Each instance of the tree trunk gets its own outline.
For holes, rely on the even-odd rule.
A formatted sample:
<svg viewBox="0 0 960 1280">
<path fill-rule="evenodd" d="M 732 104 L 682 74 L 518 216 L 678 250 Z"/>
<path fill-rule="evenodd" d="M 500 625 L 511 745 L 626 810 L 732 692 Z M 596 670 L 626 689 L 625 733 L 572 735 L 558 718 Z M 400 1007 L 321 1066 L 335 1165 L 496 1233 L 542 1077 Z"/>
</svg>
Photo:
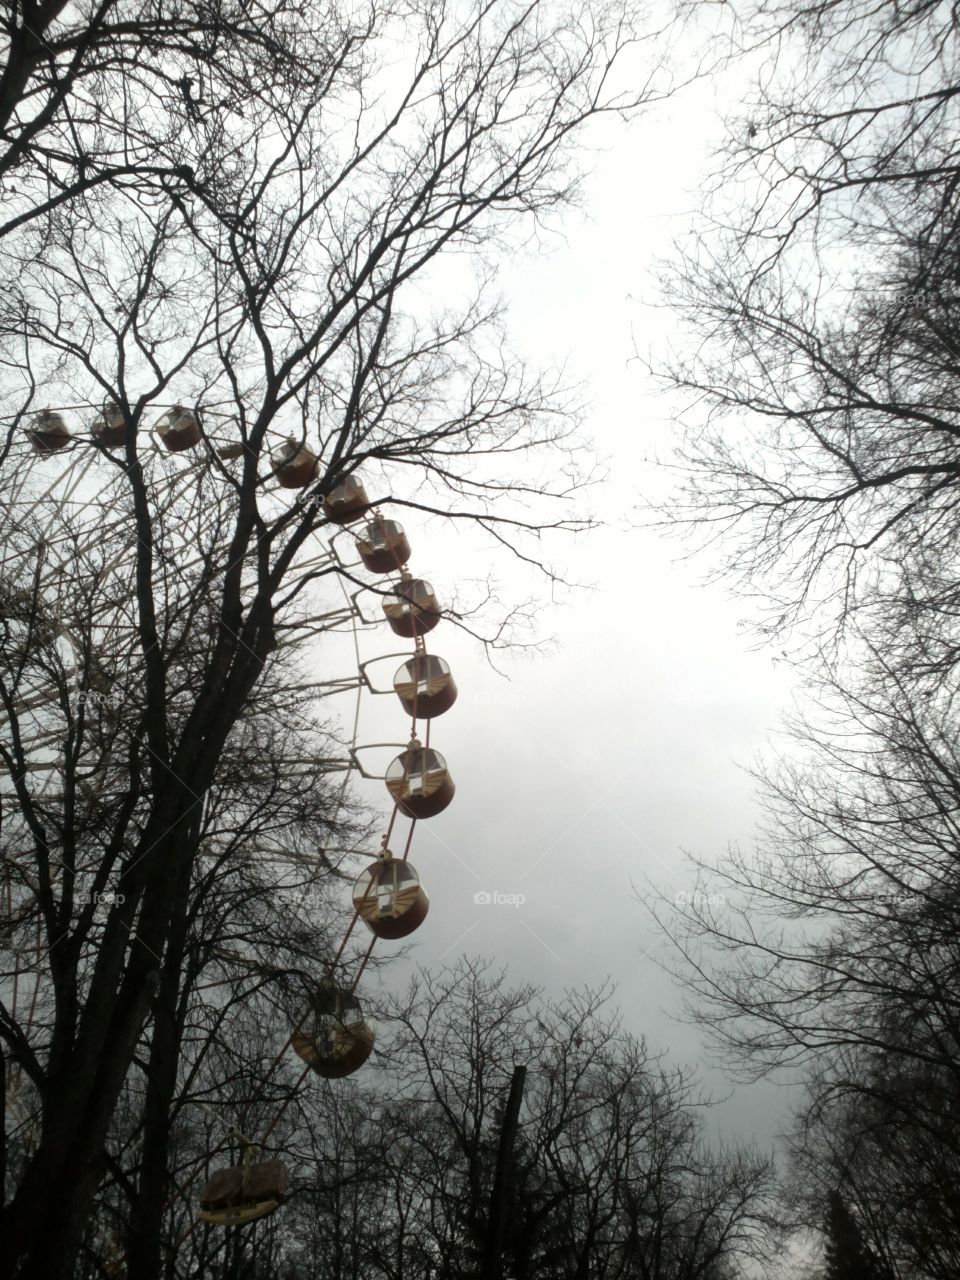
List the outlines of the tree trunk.
<svg viewBox="0 0 960 1280">
<path fill-rule="evenodd" d="M 107 961 L 92 986 L 72 1055 L 64 1056 L 57 1070 L 50 1073 L 44 1099 L 44 1124 L 42 1138 L 18 1191 L 5 1212 L 0 1274 L 22 1280 L 69 1280 L 89 1209 L 102 1175 L 104 1151 L 109 1125 L 159 980 L 159 956 L 169 932 L 173 899 L 179 889 L 177 871 L 188 876 L 194 858 L 188 836 L 197 836 L 193 824 L 174 833 L 179 824 L 174 823 L 165 842 L 154 841 L 157 857 L 136 927 L 136 943 L 119 965 L 119 989 L 115 970 Z M 149 827 L 143 843 L 153 837 Z"/>
<path fill-rule="evenodd" d="M 517 1066 L 514 1070 L 501 1129 L 500 1138 L 491 1196 L 485 1256 L 482 1271 L 482 1280 L 500 1280 L 502 1265 L 502 1255 L 509 1173 L 523 1092 L 526 1070 L 526 1066 Z"/>
<path fill-rule="evenodd" d="M 176 1089 L 182 1027 L 178 1012 L 189 900 L 190 866 L 182 874 L 174 910 L 174 927 L 164 958 L 161 983 L 154 1001 L 150 1055 L 148 1065 L 142 1155 L 137 1198 L 133 1207 L 126 1254 L 127 1274 L 140 1280 L 158 1280 L 162 1272 L 162 1227 L 168 1191 L 169 1128 L 171 1108 Z"/>
</svg>

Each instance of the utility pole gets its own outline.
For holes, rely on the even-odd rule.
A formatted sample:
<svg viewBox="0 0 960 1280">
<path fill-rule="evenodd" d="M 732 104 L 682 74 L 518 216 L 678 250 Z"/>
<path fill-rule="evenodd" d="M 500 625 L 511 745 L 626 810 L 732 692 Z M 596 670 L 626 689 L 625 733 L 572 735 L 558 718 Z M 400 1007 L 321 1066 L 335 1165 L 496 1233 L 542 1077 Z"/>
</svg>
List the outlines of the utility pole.
<svg viewBox="0 0 960 1280">
<path fill-rule="evenodd" d="M 501 1280 L 501 1269 L 509 1173 L 523 1092 L 526 1070 L 526 1066 L 516 1066 L 513 1073 L 503 1119 L 491 1194 L 485 1257 L 481 1274 L 482 1280 Z"/>
</svg>

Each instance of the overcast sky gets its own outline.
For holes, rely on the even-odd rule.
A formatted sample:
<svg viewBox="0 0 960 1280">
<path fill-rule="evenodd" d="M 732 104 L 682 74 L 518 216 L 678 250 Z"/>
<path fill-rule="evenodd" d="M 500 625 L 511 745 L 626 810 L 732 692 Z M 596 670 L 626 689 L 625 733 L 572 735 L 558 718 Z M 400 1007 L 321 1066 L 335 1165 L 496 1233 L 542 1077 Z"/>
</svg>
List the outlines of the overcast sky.
<svg viewBox="0 0 960 1280">
<path fill-rule="evenodd" d="M 635 525 L 638 499 L 666 482 L 646 461 L 669 447 L 671 402 L 655 394 L 633 352 L 670 340 L 671 320 L 657 307 L 650 267 L 688 222 L 719 126 L 717 104 L 730 89 L 722 84 L 698 86 L 626 127 L 611 128 L 586 187 L 586 215 L 565 222 L 565 241 L 512 261 L 505 280 L 513 342 L 536 363 L 565 364 L 589 386 L 588 428 L 609 464 L 609 480 L 590 503 L 610 517 L 607 527 L 554 545 L 554 559 L 568 561 L 571 578 L 595 584 L 541 615 L 541 633 L 558 637 L 549 655 L 503 661 L 510 680 L 495 675 L 471 641 L 444 622 L 428 638 L 428 648 L 449 660 L 461 693 L 455 708 L 434 722 L 432 744 L 446 756 L 458 792 L 445 813 L 418 825 L 411 857 L 431 898 L 430 916 L 412 940 L 412 953 L 383 976 L 391 986 L 404 983 L 414 965 L 434 967 L 464 954 L 490 956 L 508 967 L 512 981 L 540 983 L 556 995 L 569 986 L 615 979 L 626 1026 L 677 1061 L 700 1066 L 705 1082 L 720 1096 L 733 1088 L 703 1062 L 699 1032 L 676 1021 L 680 993 L 658 964 L 663 949 L 631 887 L 650 878 L 672 895 L 691 888 L 683 849 L 711 858 L 733 842 L 750 843 L 757 812 L 751 783 L 742 770 L 763 749 L 791 695 L 790 674 L 737 623 L 746 610 L 719 588 L 700 585 L 708 561 L 679 562 L 680 546 Z M 411 568 L 449 599 L 451 588 L 486 575 L 491 562 L 469 535 L 413 512 L 400 514 L 412 544 Z M 768 1144 L 785 1115 L 785 1093 L 768 1085 L 733 1091 L 712 1119 L 722 1133 Z M 408 725 L 395 699 L 363 697 L 359 741 L 404 740 Z M 405 648 L 384 624 L 360 636 L 365 658 Z M 505 597 L 522 589 L 523 577 L 502 561 L 497 564 Z M 361 782 L 362 795 L 387 812 L 383 783 Z M 524 897 L 519 905 L 476 903 L 480 891 Z M 352 703 L 344 696 L 333 701 L 346 719 Z M 397 661 L 382 665 L 387 684 Z"/>
</svg>

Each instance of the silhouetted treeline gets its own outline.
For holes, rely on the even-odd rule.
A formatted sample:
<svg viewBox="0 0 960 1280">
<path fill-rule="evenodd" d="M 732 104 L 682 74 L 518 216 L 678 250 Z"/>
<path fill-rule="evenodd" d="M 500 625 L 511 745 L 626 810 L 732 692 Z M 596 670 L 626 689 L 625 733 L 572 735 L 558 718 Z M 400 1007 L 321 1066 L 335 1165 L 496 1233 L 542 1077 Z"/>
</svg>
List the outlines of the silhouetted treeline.
<svg viewBox="0 0 960 1280">
<path fill-rule="evenodd" d="M 780 758 L 756 767 L 766 813 L 753 849 L 732 850 L 720 867 L 701 865 L 702 889 L 663 922 L 676 944 L 676 966 L 708 1033 L 746 1077 L 773 1071 L 807 1080 L 807 1095 L 796 1121 L 786 1207 L 796 1223 L 827 1241 L 826 1255 L 812 1276 L 942 1280 L 960 1274 L 957 1117 L 960 1112 L 960 474 L 960 151 L 957 144 L 960 29 L 950 6 L 759 1 L 735 7 L 728 29 L 737 52 L 769 57 L 734 113 L 704 222 L 668 271 L 668 295 L 697 337 L 660 374 L 689 398 L 677 458 L 686 478 L 660 514 L 674 529 L 701 533 L 720 557 L 721 572 L 760 609 L 753 619 L 778 660 L 794 662 L 804 681 Z"/>
</svg>

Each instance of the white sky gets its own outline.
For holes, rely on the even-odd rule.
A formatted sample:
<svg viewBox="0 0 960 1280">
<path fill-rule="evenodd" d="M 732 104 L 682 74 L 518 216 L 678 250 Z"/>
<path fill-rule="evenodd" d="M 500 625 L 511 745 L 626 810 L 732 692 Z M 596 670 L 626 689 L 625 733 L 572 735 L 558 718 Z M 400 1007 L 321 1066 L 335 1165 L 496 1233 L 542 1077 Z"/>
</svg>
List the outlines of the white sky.
<svg viewBox="0 0 960 1280">
<path fill-rule="evenodd" d="M 691 888 L 682 849 L 713 858 L 732 842 L 749 843 L 756 815 L 751 783 L 738 766 L 752 763 L 791 695 L 790 676 L 736 624 L 746 610 L 720 590 L 699 585 L 707 562 L 678 563 L 679 547 L 648 530 L 627 527 L 639 496 L 665 481 L 643 461 L 668 450 L 671 402 L 656 394 L 632 355 L 669 335 L 670 317 L 646 303 L 656 295 L 649 269 L 686 225 L 706 163 L 706 146 L 719 129 L 714 103 L 725 87 L 701 85 L 610 134 L 586 187 L 587 216 L 567 222 L 565 243 L 512 262 L 504 278 L 512 342 L 535 363 L 564 364 L 587 381 L 592 405 L 588 426 L 611 470 L 601 501 L 610 523 L 599 531 L 553 544 L 568 560 L 571 577 L 596 586 L 541 614 L 542 633 L 559 639 L 552 655 L 505 661 L 509 682 L 491 671 L 471 641 L 443 622 L 428 638 L 428 648 L 449 660 L 461 693 L 455 708 L 433 722 L 432 744 L 446 756 L 458 790 L 444 814 L 418 824 L 411 857 L 431 898 L 431 915 L 411 940 L 411 953 L 383 975 L 389 986 L 401 985 L 415 964 L 433 967 L 463 953 L 490 956 L 507 965 L 513 982 L 534 981 L 559 995 L 566 986 L 616 979 L 626 1027 L 678 1061 L 701 1064 L 700 1032 L 674 1020 L 681 994 L 658 966 L 660 943 L 631 887 L 649 877 L 672 894 Z M 399 513 L 414 548 L 410 567 L 449 599 L 451 584 L 485 576 L 489 564 L 464 535 L 414 512 Z M 724 1134 L 768 1143 L 786 1113 L 784 1093 L 768 1085 L 735 1091 L 710 1121 Z M 409 727 L 396 699 L 364 697 L 359 741 L 404 740 Z M 364 657 L 406 648 L 384 625 L 361 636 Z M 523 905 L 477 905 L 472 896 L 479 890 L 525 896 Z M 387 813 L 383 783 L 362 782 L 362 793 Z M 703 1078 L 716 1094 L 732 1092 L 718 1073 L 703 1065 Z M 520 584 L 501 562 L 506 595 Z M 352 708 L 345 697 L 333 703 L 346 717 Z M 399 660 L 382 666 L 386 684 Z"/>
</svg>

